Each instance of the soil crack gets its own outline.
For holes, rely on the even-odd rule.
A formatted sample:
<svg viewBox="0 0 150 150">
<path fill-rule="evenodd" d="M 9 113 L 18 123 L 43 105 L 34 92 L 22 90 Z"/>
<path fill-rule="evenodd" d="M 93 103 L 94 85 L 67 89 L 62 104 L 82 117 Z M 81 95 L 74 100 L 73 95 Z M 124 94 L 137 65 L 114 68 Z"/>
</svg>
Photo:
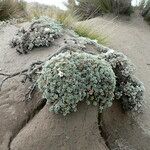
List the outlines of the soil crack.
<svg viewBox="0 0 150 150">
<path fill-rule="evenodd" d="M 43 108 L 46 104 L 46 99 L 42 99 L 40 104 L 28 115 L 27 119 L 25 119 L 22 123 L 22 124 L 15 133 L 11 136 L 8 146 L 8 150 L 12 150 L 11 149 L 10 147 L 12 142 L 22 129 L 36 116 Z"/>
<path fill-rule="evenodd" d="M 106 134 L 106 133 L 102 127 L 102 125 L 101 114 L 99 112 L 98 117 L 98 125 L 100 133 L 100 134 L 104 140 L 105 143 L 108 149 L 111 150 L 110 146 L 108 142 L 109 135 L 108 137 Z"/>
</svg>

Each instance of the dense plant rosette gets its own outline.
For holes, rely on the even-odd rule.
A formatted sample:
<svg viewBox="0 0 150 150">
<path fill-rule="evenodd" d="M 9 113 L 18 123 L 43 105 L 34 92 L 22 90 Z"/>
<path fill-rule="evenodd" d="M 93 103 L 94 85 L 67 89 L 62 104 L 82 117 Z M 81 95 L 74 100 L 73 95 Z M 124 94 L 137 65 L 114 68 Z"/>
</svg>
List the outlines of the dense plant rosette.
<svg viewBox="0 0 150 150">
<path fill-rule="evenodd" d="M 112 102 L 114 98 L 114 93 L 116 82 L 115 75 L 110 65 L 100 57 L 98 56 L 82 52 L 76 52 L 66 51 L 68 52 L 58 54 L 45 63 L 41 72 L 41 74 L 38 80 L 38 88 L 43 92 L 43 97 L 47 99 L 52 105 L 50 108 L 50 110 L 56 113 L 61 113 L 65 115 L 69 113 L 77 111 L 77 104 L 81 101 L 85 101 L 88 105 L 92 104 L 99 107 L 100 111 L 107 107 L 111 106 Z"/>
<path fill-rule="evenodd" d="M 107 62 L 110 64 L 115 74 L 116 78 L 116 87 L 114 92 L 115 98 L 113 99 L 119 100 L 119 101 L 122 105 L 123 110 L 126 111 L 133 111 L 137 112 L 141 111 L 141 106 L 143 105 L 144 101 L 144 94 L 145 88 L 143 84 L 135 75 L 135 70 L 136 72 L 135 66 L 130 60 L 127 56 L 120 52 L 118 52 L 114 50 L 99 44 L 98 44 L 96 40 L 92 40 L 87 38 L 79 37 L 77 37 L 72 40 L 74 41 L 83 49 L 87 50 L 87 45 L 94 46 L 94 50 L 95 48 L 98 53 L 98 54 L 95 51 L 95 55 L 99 55 Z"/>
</svg>

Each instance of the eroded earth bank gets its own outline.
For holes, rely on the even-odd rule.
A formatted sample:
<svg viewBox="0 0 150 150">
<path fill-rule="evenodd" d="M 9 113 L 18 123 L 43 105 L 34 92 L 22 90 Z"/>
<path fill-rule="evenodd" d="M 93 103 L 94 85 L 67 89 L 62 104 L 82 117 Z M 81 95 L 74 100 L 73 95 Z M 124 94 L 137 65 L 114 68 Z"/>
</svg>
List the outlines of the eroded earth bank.
<svg viewBox="0 0 150 150">
<path fill-rule="evenodd" d="M 142 106 L 143 112 L 139 114 L 133 113 L 125 113 L 121 108 L 120 103 L 116 102 L 110 108 L 105 110 L 100 116 L 95 106 L 88 106 L 81 102 L 78 107 L 78 111 L 65 117 L 60 114 L 55 114 L 49 111 L 49 104 L 46 104 L 46 101 L 42 99 L 42 94 L 38 91 L 35 92 L 33 98 L 29 102 L 24 101 L 26 93 L 31 83 L 27 81 L 25 84 L 21 84 L 22 76 L 17 76 L 5 82 L 0 93 L 0 150 L 69 150 L 103 150 L 107 149 L 116 150 L 149 150 L 150 142 L 150 127 L 149 96 L 150 79 L 149 77 L 150 73 L 149 66 L 150 60 L 149 55 L 150 27 L 140 18 L 137 20 L 131 20 L 129 24 L 118 20 L 108 24 L 107 31 L 111 38 L 111 43 L 109 46 L 114 49 L 124 52 L 134 63 L 137 67 L 137 75 L 144 84 L 146 89 L 144 98 L 145 104 Z M 10 25 L 3 27 L 0 31 L 0 71 L 7 73 L 14 73 L 27 68 L 34 62 L 40 60 L 42 61 L 50 55 L 55 53 L 58 49 L 66 44 L 70 44 L 74 43 L 74 34 L 69 31 L 65 31 L 62 37 L 55 40 L 52 46 L 48 48 L 37 48 L 28 54 L 24 55 L 18 55 L 14 48 L 10 48 L 9 44 L 10 40 L 14 37 L 19 27 L 28 26 L 28 22 L 24 24 L 14 25 Z M 87 45 L 85 50 L 97 53 L 95 46 Z M 95 21 L 102 25 L 107 19 L 96 18 Z M 81 41 L 80 46 L 84 46 Z M 117 30 L 113 30 L 117 27 Z M 0 79 L 2 82 L 2 76 Z"/>
</svg>

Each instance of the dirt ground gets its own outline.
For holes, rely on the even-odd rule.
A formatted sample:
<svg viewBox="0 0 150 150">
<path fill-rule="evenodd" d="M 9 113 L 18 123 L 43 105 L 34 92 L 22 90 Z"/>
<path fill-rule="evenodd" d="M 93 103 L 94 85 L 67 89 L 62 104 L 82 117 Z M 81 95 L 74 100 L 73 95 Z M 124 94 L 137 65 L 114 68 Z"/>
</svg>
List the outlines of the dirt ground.
<svg viewBox="0 0 150 150">
<path fill-rule="evenodd" d="M 112 150 L 149 150 L 150 144 L 150 103 L 149 99 L 150 95 L 150 33 L 150 27 L 141 17 L 137 16 L 136 17 L 132 16 L 131 20 L 112 18 L 113 17 L 97 18 L 90 20 L 90 25 L 93 23 L 94 28 L 99 32 L 104 33 L 109 36 L 109 40 L 110 42 L 108 46 L 116 50 L 124 52 L 132 61 L 136 66 L 137 70 L 136 74 L 144 84 L 146 89 L 145 94 L 145 103 L 143 107 L 143 113 L 138 115 L 129 113 L 127 114 L 123 113 L 118 103 L 116 103 L 109 109 L 102 114 L 100 121 L 103 136 L 105 140 L 101 137 L 98 122 L 98 113 L 95 108 L 86 106 L 82 104 L 79 107 L 79 112 L 71 115 L 70 117 L 63 118 L 62 116 L 51 114 L 53 113 L 48 112 L 48 107 L 45 103 L 41 101 L 41 95 L 37 92 L 34 96 L 33 100 L 27 103 L 23 102 L 24 96 L 30 83 L 23 85 L 20 83 L 21 77 L 17 77 L 6 82 L 0 94 L 0 150 L 57 150 L 104 150 L 109 148 Z M 27 55 L 18 55 L 15 50 L 9 47 L 9 42 L 15 34 L 20 25 L 11 25 L 0 30 L 0 69 L 2 72 L 11 73 L 27 68 L 31 63 L 37 60 L 43 60 L 50 54 L 54 53 L 63 42 L 63 37 L 61 40 L 57 40 L 51 48 L 40 48 Z"/>
<path fill-rule="evenodd" d="M 144 83 L 145 89 L 145 95 L 144 100 L 145 104 L 143 106 L 143 111 L 140 115 L 134 114 L 125 114 L 121 111 L 120 107 L 116 104 L 105 112 L 102 116 L 102 127 L 105 133 L 108 144 L 111 148 L 115 150 L 120 148 L 121 150 L 123 149 L 149 150 L 150 148 L 150 26 L 144 21 L 142 17 L 137 14 L 133 14 L 131 18 L 123 18 L 121 19 L 116 17 L 108 16 L 104 18 L 99 17 L 91 20 L 88 24 L 95 25 L 95 30 L 96 30 L 108 36 L 110 42 L 109 42 L 108 46 L 118 51 L 122 52 L 129 57 L 131 61 L 135 64 L 136 68 L 136 74 L 139 79 Z"/>
<path fill-rule="evenodd" d="M 20 77 L 15 77 L 14 79 L 10 79 L 4 85 L 0 94 L 0 150 L 65 150 L 106 150 L 108 149 L 103 139 L 100 134 L 98 123 L 98 112 L 97 108 L 88 106 L 84 104 L 80 104 L 78 112 L 73 114 L 66 117 L 60 115 L 56 115 L 48 111 L 49 106 L 43 101 L 41 101 L 42 98 L 39 92 L 36 92 L 31 102 L 24 102 L 25 94 L 30 86 L 30 82 L 24 85 L 20 82 L 22 78 Z M 51 54 L 52 54 L 58 50 L 60 46 L 64 44 L 64 38 L 68 38 L 65 36 L 60 39 L 56 40 L 52 47 L 48 48 L 41 48 L 37 49 L 29 54 L 25 55 L 18 55 L 15 49 L 10 48 L 9 41 L 12 39 L 20 25 L 19 26 L 11 25 L 4 28 L 0 30 L 0 67 L 1 72 L 9 73 L 13 73 L 28 68 L 30 64 L 31 64 L 37 60 L 44 60 Z M 3 81 L 1 76 L 0 81 Z"/>
</svg>

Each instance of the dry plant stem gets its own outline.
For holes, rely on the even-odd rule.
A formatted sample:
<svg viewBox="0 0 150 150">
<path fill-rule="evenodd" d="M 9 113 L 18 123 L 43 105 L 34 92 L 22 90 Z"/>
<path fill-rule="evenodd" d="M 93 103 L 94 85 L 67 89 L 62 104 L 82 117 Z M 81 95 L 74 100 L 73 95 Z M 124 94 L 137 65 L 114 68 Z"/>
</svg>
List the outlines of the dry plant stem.
<svg viewBox="0 0 150 150">
<path fill-rule="evenodd" d="M 2 81 L 0 85 L 0 92 L 1 90 L 1 89 L 5 81 L 16 76 L 21 75 L 26 72 L 27 72 L 27 69 L 24 70 L 20 72 L 17 72 L 13 74 L 10 74 L 0 73 L 0 76 L 5 76 L 5 77 Z"/>
<path fill-rule="evenodd" d="M 36 82 L 32 84 L 28 89 L 28 91 L 25 95 L 25 99 L 23 99 L 27 102 L 31 100 L 33 95 L 34 91 L 36 91 L 36 86 L 37 86 Z"/>
<path fill-rule="evenodd" d="M 41 70 L 43 65 L 46 61 L 51 59 L 53 57 L 59 54 L 59 53 L 63 53 L 67 51 L 67 50 L 71 50 L 74 51 L 75 49 L 74 47 L 67 45 L 65 45 L 59 48 L 57 52 L 47 57 L 49 58 L 44 61 L 39 61 L 32 63 L 28 69 L 25 69 L 19 72 L 13 73 L 14 74 L 1 73 L 0 71 L 0 76 L 4 76 L 5 77 L 0 84 L 0 92 L 2 89 L 3 84 L 7 81 L 7 80 L 17 76 L 24 76 L 22 80 L 20 81 L 23 83 L 24 83 L 28 80 L 27 79 L 33 84 L 28 88 L 28 92 L 25 95 L 25 100 L 28 101 L 32 99 L 33 92 L 36 90 L 37 85 L 36 81 L 37 80 L 33 81 L 33 77 Z"/>
</svg>

